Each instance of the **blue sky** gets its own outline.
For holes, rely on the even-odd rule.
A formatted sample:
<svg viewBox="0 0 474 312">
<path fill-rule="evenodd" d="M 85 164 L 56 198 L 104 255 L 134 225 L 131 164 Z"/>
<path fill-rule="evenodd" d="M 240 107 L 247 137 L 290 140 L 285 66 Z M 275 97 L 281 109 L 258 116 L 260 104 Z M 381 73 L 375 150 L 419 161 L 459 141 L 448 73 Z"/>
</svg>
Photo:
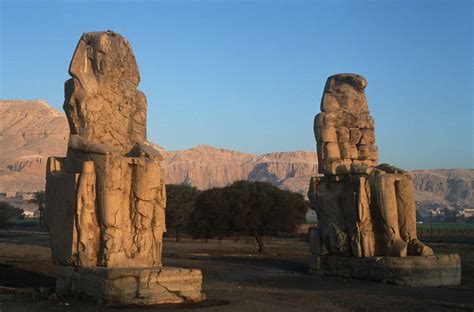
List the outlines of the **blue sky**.
<svg viewBox="0 0 474 312">
<path fill-rule="evenodd" d="M 434 168 L 474 168 L 473 55 L 473 1 L 450 0 L 442 1 L 173 1 L 30 1 L 0 1 L 0 99 L 43 99 L 62 111 L 64 81 L 69 78 L 67 70 L 77 42 L 83 32 L 111 29 L 123 35 L 132 44 L 141 74 L 140 88 L 148 97 L 148 138 L 172 151 L 203 144 L 255 153 L 298 150 L 316 150 L 312 126 L 314 115 L 319 112 L 319 104 L 326 77 L 339 72 L 354 72 L 365 76 L 369 83 L 366 90 L 371 112 L 376 121 L 376 137 L 381 160 L 409 169 Z"/>
</svg>

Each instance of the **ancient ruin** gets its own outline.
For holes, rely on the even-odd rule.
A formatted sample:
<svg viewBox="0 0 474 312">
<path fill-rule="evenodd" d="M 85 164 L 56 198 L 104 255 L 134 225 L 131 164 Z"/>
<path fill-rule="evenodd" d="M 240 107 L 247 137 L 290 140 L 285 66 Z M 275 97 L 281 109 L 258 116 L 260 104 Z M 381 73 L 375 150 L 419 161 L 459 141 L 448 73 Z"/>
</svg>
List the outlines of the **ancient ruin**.
<svg viewBox="0 0 474 312">
<path fill-rule="evenodd" d="M 416 233 L 416 208 L 413 193 L 412 178 L 408 172 L 387 164 L 378 164 L 378 150 L 375 144 L 375 128 L 374 121 L 369 112 L 365 91 L 368 82 L 361 76 L 354 74 L 340 74 L 328 77 L 321 101 L 321 112 L 315 116 L 314 131 L 317 143 L 319 176 L 311 178 L 308 195 L 313 209 L 317 212 L 319 227 L 310 231 L 311 267 L 314 272 L 340 275 L 391 282 L 404 285 L 427 285 L 431 286 L 456 285 L 460 283 L 460 259 L 458 255 L 433 256 L 432 249 L 418 240 Z"/>
<path fill-rule="evenodd" d="M 166 198 L 164 175 L 160 165 L 161 155 L 146 139 L 146 96 L 137 89 L 140 77 L 135 58 L 129 43 L 117 33 L 109 31 L 82 34 L 69 67 L 72 78 L 66 81 L 64 109 L 68 119 L 70 130 L 67 157 L 63 158 L 52 157 L 48 159 L 46 179 L 47 221 L 50 229 L 51 245 L 54 263 L 58 265 L 57 292 L 65 294 L 84 294 L 96 299 L 118 304 L 146 304 L 177 303 L 185 301 L 202 301 L 204 297 L 201 292 L 202 275 L 200 270 L 162 267 L 162 237 L 165 230 L 165 218 Z"/>
</svg>

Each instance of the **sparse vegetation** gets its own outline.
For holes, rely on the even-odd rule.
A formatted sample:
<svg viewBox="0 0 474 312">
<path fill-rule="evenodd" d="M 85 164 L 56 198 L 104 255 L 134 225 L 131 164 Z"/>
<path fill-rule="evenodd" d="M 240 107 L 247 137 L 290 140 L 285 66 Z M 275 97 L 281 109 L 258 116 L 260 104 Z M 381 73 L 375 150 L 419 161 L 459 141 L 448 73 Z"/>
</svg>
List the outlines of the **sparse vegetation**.
<svg viewBox="0 0 474 312">
<path fill-rule="evenodd" d="M 271 184 L 263 182 L 256 182 L 238 181 L 227 187 L 211 189 L 203 192 L 198 196 L 195 208 L 191 214 L 190 229 L 195 238 L 209 238 L 216 237 L 221 238 L 225 236 L 244 236 L 248 235 L 254 237 L 258 244 L 261 254 L 265 251 L 263 236 L 294 232 L 299 225 L 305 222 L 305 217 L 308 207 L 303 197 L 299 194 L 279 189 Z"/>
<path fill-rule="evenodd" d="M 44 226 L 44 219 L 43 221 L 45 204 L 46 202 L 45 191 L 38 191 L 33 194 L 33 198 L 28 202 L 32 203 L 36 203 L 38 205 L 39 215 L 39 224 L 40 226 Z"/>
<path fill-rule="evenodd" d="M 460 223 L 424 223 L 422 224 L 417 224 L 417 233 L 420 238 L 425 240 L 445 238 L 457 238 L 461 239 L 466 238 L 470 238 L 474 239 L 474 224 Z"/>
<path fill-rule="evenodd" d="M 201 192 L 194 187 L 185 184 L 175 185 L 169 184 L 171 185 L 166 185 L 167 202 L 166 213 L 166 223 L 168 232 L 174 232 L 176 236 L 176 241 L 180 241 L 181 235 L 185 230 L 188 223 L 198 195 Z"/>
<path fill-rule="evenodd" d="M 6 202 L 0 201 L 0 228 L 5 228 L 10 225 L 12 224 L 12 220 L 15 218 L 21 218 L 22 216 L 23 210 L 18 208 L 16 208 Z"/>
</svg>

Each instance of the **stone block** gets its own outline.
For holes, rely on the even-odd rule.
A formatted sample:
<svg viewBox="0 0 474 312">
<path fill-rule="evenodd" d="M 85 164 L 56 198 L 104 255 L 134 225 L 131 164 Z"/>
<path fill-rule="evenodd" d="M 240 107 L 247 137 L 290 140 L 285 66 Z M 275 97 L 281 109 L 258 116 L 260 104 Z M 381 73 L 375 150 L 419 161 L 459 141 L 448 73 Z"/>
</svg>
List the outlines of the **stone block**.
<svg viewBox="0 0 474 312">
<path fill-rule="evenodd" d="M 336 159 L 323 159 L 319 164 L 319 168 L 320 172 L 326 175 L 341 175 L 349 173 L 350 169 L 350 160 Z"/>
<path fill-rule="evenodd" d="M 370 159 L 370 145 L 363 144 L 359 144 L 357 145 L 358 153 L 358 158 L 362 160 L 366 160 Z"/>
<path fill-rule="evenodd" d="M 316 132 L 316 127 L 326 127 L 335 126 L 338 122 L 338 116 L 336 113 L 332 112 L 321 112 L 315 116 L 314 122 L 313 127 L 314 125 L 314 129 Z"/>
<path fill-rule="evenodd" d="M 324 155 L 326 159 L 337 159 L 341 158 L 341 156 L 338 143 L 334 143 L 330 142 L 332 143 L 325 143 L 324 146 Z"/>
<path fill-rule="evenodd" d="M 319 138 L 318 142 L 338 142 L 337 131 L 336 133 L 336 128 L 331 126 L 327 126 L 325 127 L 317 128 L 317 133 L 316 137 Z"/>
<path fill-rule="evenodd" d="M 339 147 L 341 156 L 341 158 L 346 159 L 357 159 L 358 157 L 358 152 L 357 148 L 355 144 L 347 143 L 339 143 Z"/>
<path fill-rule="evenodd" d="M 343 142 L 341 143 L 349 142 L 350 140 L 350 132 L 349 128 L 343 127 L 336 127 L 336 130 L 338 142 Z"/>
<path fill-rule="evenodd" d="M 358 163 L 360 162 L 356 160 L 354 160 L 350 170 L 351 172 L 352 173 L 368 175 L 374 170 L 374 168 L 370 166 L 368 166 L 362 163 Z"/>
<path fill-rule="evenodd" d="M 374 130 L 370 129 L 361 129 L 361 138 L 359 144 L 362 144 L 371 145 L 375 144 L 375 135 Z"/>
<path fill-rule="evenodd" d="M 321 111 L 324 112 L 332 112 L 336 111 L 340 109 L 340 106 L 336 98 L 333 93 L 326 92 L 325 94 L 324 92 L 321 102 Z"/>
<path fill-rule="evenodd" d="M 359 144 L 361 137 L 361 133 L 359 128 L 350 128 L 350 143 L 355 144 Z"/>
<path fill-rule="evenodd" d="M 427 256 L 389 257 L 349 257 L 330 255 L 319 256 L 318 262 L 319 272 L 327 275 L 348 277 L 392 284 L 411 287 L 435 287 L 456 286 L 460 285 L 461 279 L 461 260 L 458 254 L 448 254 L 450 255 Z M 310 265 L 315 266 L 314 260 Z"/>
<path fill-rule="evenodd" d="M 336 117 L 335 124 L 337 126 L 351 128 L 357 128 L 359 123 L 358 119 L 359 119 L 358 115 L 351 113 L 343 111 L 339 111 L 335 113 L 335 119 Z"/>
<path fill-rule="evenodd" d="M 198 302 L 206 299 L 201 290 L 202 278 L 201 270 L 170 267 L 162 268 L 107 268 L 101 267 L 87 268 L 58 266 L 56 290 L 59 295 L 85 295 L 97 301 L 104 301 L 110 304 L 137 305 L 148 305 L 172 303 L 193 302 Z"/>
<path fill-rule="evenodd" d="M 353 162 L 353 164 L 357 165 L 361 165 L 369 167 L 373 167 L 375 164 L 372 160 L 368 160 L 354 159 Z"/>
<path fill-rule="evenodd" d="M 338 117 L 337 117 L 336 113 L 332 112 L 328 112 L 324 113 L 324 125 L 327 126 L 335 126 L 337 122 Z"/>
<path fill-rule="evenodd" d="M 364 129 L 372 129 L 372 131 L 375 127 L 375 123 L 373 118 L 367 113 L 366 114 L 362 114 L 358 115 L 358 119 L 356 125 L 357 128 Z"/>
</svg>

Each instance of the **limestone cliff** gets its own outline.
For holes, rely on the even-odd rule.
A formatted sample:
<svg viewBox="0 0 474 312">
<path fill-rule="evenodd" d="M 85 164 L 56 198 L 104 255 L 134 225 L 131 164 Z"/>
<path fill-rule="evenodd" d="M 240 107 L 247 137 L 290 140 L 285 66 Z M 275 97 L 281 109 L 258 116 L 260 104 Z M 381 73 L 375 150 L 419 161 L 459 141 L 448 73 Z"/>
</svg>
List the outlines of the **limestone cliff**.
<svg viewBox="0 0 474 312">
<path fill-rule="evenodd" d="M 238 180 L 250 180 L 270 182 L 282 188 L 291 190 L 306 195 L 309 178 L 314 172 L 317 161 L 316 152 L 279 152 L 260 155 L 244 153 L 202 145 L 192 148 L 179 151 L 167 151 L 160 147 L 164 159 L 163 164 L 166 171 L 166 183 L 189 183 L 201 189 L 226 185 Z M 0 182 L 0 192 L 10 191 L 34 191 L 44 189 L 44 177 L 46 158 L 51 155 L 64 155 L 67 147 L 68 127 L 65 115 L 52 108 L 42 100 L 33 101 L 0 101 Z M 416 200 L 422 204 L 435 203 L 439 205 L 467 205 L 474 206 L 474 169 L 437 169 L 413 171 Z"/>
<path fill-rule="evenodd" d="M 242 153 L 224 149 L 220 149 L 204 145 L 200 145 L 196 147 L 181 151 L 163 152 L 167 183 L 189 183 L 201 189 L 228 185 L 237 180 L 267 181 L 279 187 L 304 194 L 307 192 L 307 186 L 309 178 L 314 171 L 317 162 L 316 153 L 300 151 L 296 152 L 284 152 L 259 155 Z"/>
<path fill-rule="evenodd" d="M 0 191 L 12 190 L 17 191 L 34 191 L 44 188 L 44 182 L 45 166 L 48 155 L 64 155 L 69 131 L 65 115 L 57 111 L 41 100 L 33 100 L 31 101 L 0 101 Z"/>
<path fill-rule="evenodd" d="M 414 183 L 416 198 L 421 204 L 425 206 L 432 205 L 433 207 L 451 205 L 474 207 L 474 169 L 453 169 L 449 170 L 443 169 L 434 169 L 432 170 L 416 170 L 412 172 Z"/>
</svg>

